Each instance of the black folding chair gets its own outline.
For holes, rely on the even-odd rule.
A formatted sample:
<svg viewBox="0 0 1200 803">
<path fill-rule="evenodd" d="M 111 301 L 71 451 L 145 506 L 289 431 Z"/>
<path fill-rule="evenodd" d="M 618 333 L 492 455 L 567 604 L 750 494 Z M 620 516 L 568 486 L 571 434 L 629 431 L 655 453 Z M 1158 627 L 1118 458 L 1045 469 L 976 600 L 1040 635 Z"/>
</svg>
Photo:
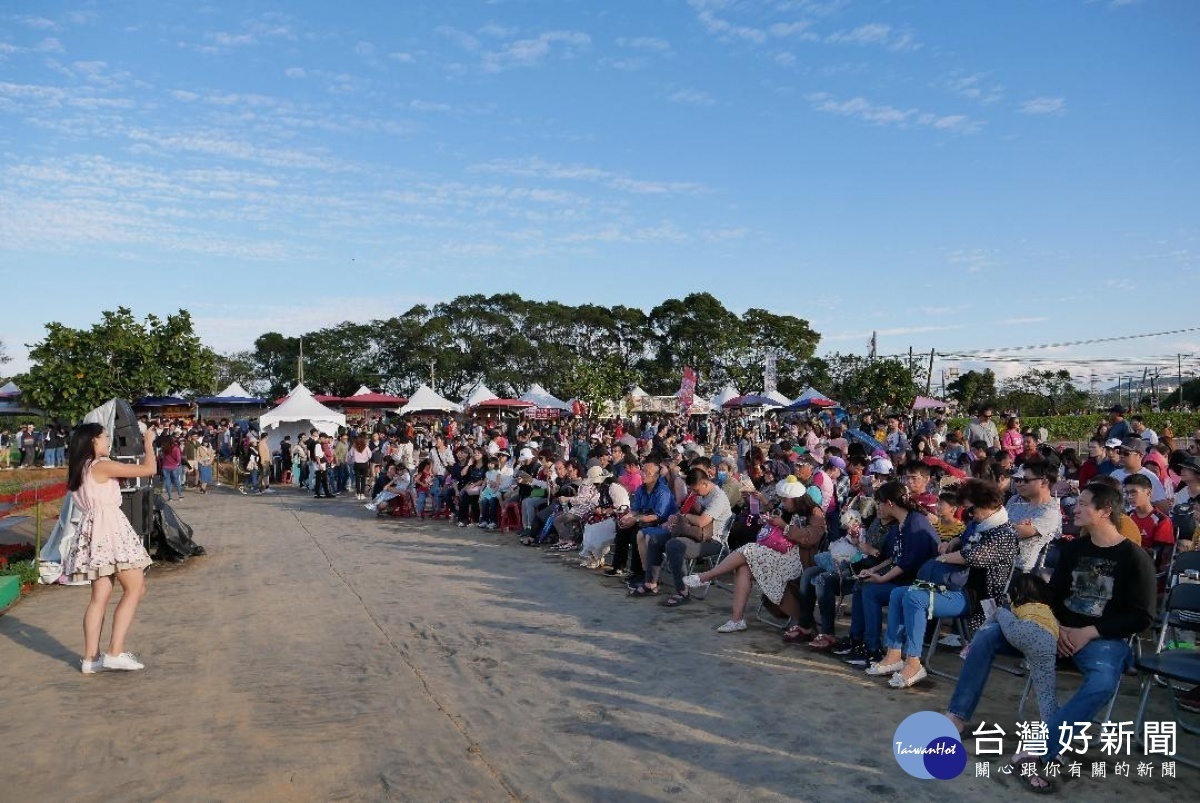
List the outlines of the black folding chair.
<svg viewBox="0 0 1200 803">
<path fill-rule="evenodd" d="M 1160 679 L 1184 683 L 1190 688 L 1200 684 L 1200 652 L 1194 649 L 1164 649 L 1167 629 L 1200 629 L 1200 583 L 1181 583 L 1170 589 L 1156 651 L 1152 654 L 1138 656 L 1135 667 L 1142 674 L 1140 702 L 1134 729 L 1135 735 L 1140 740 L 1150 693 Z M 1182 720 L 1172 684 L 1167 683 L 1171 717 L 1184 731 L 1200 735 L 1200 725 Z M 1200 770 L 1200 762 L 1176 755 L 1176 760 Z"/>
</svg>

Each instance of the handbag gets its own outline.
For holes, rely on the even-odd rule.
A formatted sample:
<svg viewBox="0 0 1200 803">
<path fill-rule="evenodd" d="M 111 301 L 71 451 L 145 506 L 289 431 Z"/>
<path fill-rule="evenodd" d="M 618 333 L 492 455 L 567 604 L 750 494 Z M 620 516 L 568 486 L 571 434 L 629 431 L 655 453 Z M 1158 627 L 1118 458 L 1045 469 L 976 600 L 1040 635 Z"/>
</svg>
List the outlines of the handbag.
<svg viewBox="0 0 1200 803">
<path fill-rule="evenodd" d="M 761 545 L 785 555 L 795 545 L 785 537 L 781 528 L 771 526 L 762 528 L 755 542 Z"/>
<path fill-rule="evenodd" d="M 961 591 L 966 586 L 970 571 L 970 567 L 941 562 L 936 559 L 930 559 L 919 568 L 916 580 L 934 587 L 939 591 Z"/>
</svg>

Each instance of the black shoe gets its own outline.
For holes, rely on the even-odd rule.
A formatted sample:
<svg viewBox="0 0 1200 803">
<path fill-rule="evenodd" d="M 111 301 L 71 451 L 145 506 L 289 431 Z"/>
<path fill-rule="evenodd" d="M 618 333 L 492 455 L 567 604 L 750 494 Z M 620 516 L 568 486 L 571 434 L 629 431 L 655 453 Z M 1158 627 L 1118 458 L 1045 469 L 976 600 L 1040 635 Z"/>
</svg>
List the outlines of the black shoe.
<svg viewBox="0 0 1200 803">
<path fill-rule="evenodd" d="M 618 569 L 614 567 L 609 567 L 603 571 L 604 576 L 615 577 L 623 573 L 623 570 Z"/>
<path fill-rule="evenodd" d="M 645 579 L 645 574 L 641 575 L 632 575 L 627 578 L 625 582 L 626 586 L 632 589 L 641 586 Z"/>
<path fill-rule="evenodd" d="M 847 656 L 846 661 L 849 665 L 865 667 L 873 663 L 880 663 L 885 654 L 881 649 L 877 650 L 869 650 L 864 646 L 860 651 L 851 653 L 851 655 Z"/>
<path fill-rule="evenodd" d="M 832 654 L 838 656 L 848 656 L 856 647 L 861 646 L 861 643 L 848 637 L 840 638 L 831 651 Z"/>
</svg>

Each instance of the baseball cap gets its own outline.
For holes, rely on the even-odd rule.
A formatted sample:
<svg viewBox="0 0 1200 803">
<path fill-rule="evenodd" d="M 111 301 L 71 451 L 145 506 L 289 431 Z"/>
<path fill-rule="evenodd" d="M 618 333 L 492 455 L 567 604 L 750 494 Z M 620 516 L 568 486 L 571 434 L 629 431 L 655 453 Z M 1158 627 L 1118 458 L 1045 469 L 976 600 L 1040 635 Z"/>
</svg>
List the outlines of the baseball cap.
<svg viewBox="0 0 1200 803">
<path fill-rule="evenodd" d="M 1146 454 L 1146 449 L 1147 445 L 1144 439 L 1135 436 L 1124 439 L 1121 443 L 1120 448 L 1126 450 L 1142 455 Z"/>
<path fill-rule="evenodd" d="M 1116 449 L 1122 447 L 1122 443 L 1121 439 L 1115 438 L 1110 438 L 1104 444 L 1106 448 L 1112 449 Z"/>
</svg>

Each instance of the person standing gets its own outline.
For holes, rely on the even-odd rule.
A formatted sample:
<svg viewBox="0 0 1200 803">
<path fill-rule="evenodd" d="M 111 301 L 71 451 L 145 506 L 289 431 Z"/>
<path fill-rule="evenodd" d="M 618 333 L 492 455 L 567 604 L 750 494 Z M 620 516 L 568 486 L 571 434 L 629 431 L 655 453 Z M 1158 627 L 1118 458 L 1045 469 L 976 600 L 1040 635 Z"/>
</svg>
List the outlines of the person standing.
<svg viewBox="0 0 1200 803">
<path fill-rule="evenodd" d="M 182 466 L 182 453 L 179 445 L 173 436 L 167 435 L 162 437 L 161 459 L 162 473 L 164 480 L 164 488 L 167 501 L 171 501 L 171 490 L 174 486 L 178 499 L 182 501 L 183 495 L 181 483 L 183 471 Z"/>
<path fill-rule="evenodd" d="M 152 562 L 139 536 L 121 510 L 121 496 L 118 478 L 154 477 L 158 470 L 152 442 L 146 441 L 142 464 L 121 463 L 109 459 L 110 437 L 101 424 L 81 424 L 72 435 L 68 457 L 68 487 L 82 514 L 74 543 L 64 562 L 64 574 L 76 581 L 91 581 L 91 598 L 83 616 L 84 652 L 80 667 L 83 674 L 94 674 L 103 670 L 140 670 L 145 666 L 123 648 L 138 606 L 145 593 L 144 571 Z M 108 650 L 101 655 L 99 647 L 107 605 L 113 588 L 114 576 L 124 591 L 113 615 Z"/>
<path fill-rule="evenodd" d="M 365 436 L 359 435 L 347 453 L 347 457 L 353 468 L 355 488 L 355 498 L 360 501 L 366 498 L 366 488 L 369 465 L 372 454 Z"/>
<path fill-rule="evenodd" d="M 333 498 L 328 481 L 328 469 L 329 463 L 324 446 L 328 436 L 320 435 L 312 450 L 313 468 L 315 476 L 314 491 L 314 498 Z"/>
<path fill-rule="evenodd" d="M 264 493 L 268 490 L 270 486 L 273 463 L 269 434 L 264 430 L 260 432 L 257 446 L 260 466 L 259 489 L 259 493 Z"/>
</svg>

